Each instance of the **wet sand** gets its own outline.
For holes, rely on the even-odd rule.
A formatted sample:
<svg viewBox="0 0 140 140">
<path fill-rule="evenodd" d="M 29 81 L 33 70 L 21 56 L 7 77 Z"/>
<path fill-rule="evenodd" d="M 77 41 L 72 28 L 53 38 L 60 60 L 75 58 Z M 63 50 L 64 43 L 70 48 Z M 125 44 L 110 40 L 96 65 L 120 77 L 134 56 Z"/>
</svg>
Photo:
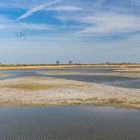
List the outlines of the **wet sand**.
<svg viewBox="0 0 140 140">
<path fill-rule="evenodd" d="M 25 78 L 6 79 L 8 80 L 0 81 L 0 106 L 38 106 L 59 105 L 72 105 L 76 104 L 89 105 L 105 105 L 122 106 L 134 108 L 140 108 L 140 89 L 133 89 L 116 87 L 103 84 L 90 83 L 71 80 L 58 79 L 52 78 L 27 77 L 23 77 Z"/>
</svg>

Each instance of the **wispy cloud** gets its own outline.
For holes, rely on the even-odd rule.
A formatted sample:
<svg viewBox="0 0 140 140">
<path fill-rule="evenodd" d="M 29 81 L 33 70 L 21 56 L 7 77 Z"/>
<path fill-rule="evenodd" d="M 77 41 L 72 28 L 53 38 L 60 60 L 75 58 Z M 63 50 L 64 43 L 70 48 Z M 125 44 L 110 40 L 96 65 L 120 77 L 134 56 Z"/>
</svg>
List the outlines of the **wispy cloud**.
<svg viewBox="0 0 140 140">
<path fill-rule="evenodd" d="M 75 6 L 71 6 L 67 5 L 68 6 L 64 5 L 62 6 L 52 7 L 45 9 L 48 11 L 78 11 L 83 9 L 80 8 Z"/>
<path fill-rule="evenodd" d="M 20 23 L 12 25 L 11 24 L 11 28 L 16 28 L 23 29 L 36 30 L 49 30 L 50 29 L 48 25 L 46 24 L 42 24 L 28 23 Z"/>
<path fill-rule="evenodd" d="M 140 31 L 140 18 L 136 16 L 130 15 L 121 14 L 117 13 L 101 13 L 103 14 L 99 14 L 91 16 L 80 18 L 81 22 L 86 23 L 89 25 L 83 29 L 80 33 L 90 33 L 97 34 L 95 33 L 107 34 L 120 33 L 124 33 Z"/>
<path fill-rule="evenodd" d="M 113 0 L 109 2 L 108 0 L 94 0 L 94 2 L 91 0 L 86 0 L 86 2 L 83 0 L 76 1 L 74 0 L 67 1 L 65 0 L 54 0 L 46 3 L 47 0 L 40 0 L 38 3 L 38 0 L 31 0 L 32 4 L 27 8 L 28 10 L 15 21 L 9 24 L 1 23 L 0 21 L 0 29 L 4 29 L 8 25 L 9 28 L 21 28 L 33 30 L 46 30 L 50 29 L 50 26 L 53 27 L 51 31 L 55 34 L 54 30 L 60 33 L 65 32 L 65 33 L 70 31 L 74 34 L 75 32 L 84 35 L 102 35 L 121 34 L 132 33 L 140 31 L 140 18 L 138 14 L 131 13 L 131 10 L 135 9 L 134 5 L 138 5 L 139 1 L 140 0 L 127 0 L 123 2 L 119 0 L 120 1 L 117 1 Z M 48 12 L 47 16 L 48 20 L 45 19 L 47 18 L 42 18 L 40 22 L 42 23 L 34 23 L 35 20 L 33 16 L 33 20 L 27 21 L 29 23 L 21 23 L 24 21 L 20 19 L 24 19 L 34 14 L 39 11 L 43 11 L 42 10 L 46 12 L 47 11 L 56 11 L 54 12 Z M 134 3 L 132 7 L 130 5 L 133 1 Z M 14 1 L 17 1 L 21 6 L 21 3 L 16 0 Z M 49 26 L 45 23 L 48 21 Z M 46 14 L 42 15 L 46 17 Z M 39 5 L 37 6 L 32 6 L 34 5 Z M 25 0 L 26 2 L 27 4 L 27 0 Z M 45 2 L 45 4 L 41 4 L 44 3 Z M 33 8 L 28 8 L 31 7 Z M 121 8 L 123 7 L 124 9 Z M 71 29 L 72 26 L 72 31 Z"/>
<path fill-rule="evenodd" d="M 67 15 L 62 13 L 56 16 L 57 19 L 64 21 L 70 22 L 72 21 L 76 23 L 77 28 L 79 27 L 77 26 L 83 25 L 81 29 L 77 32 L 76 30 L 76 33 L 83 35 L 104 35 L 109 34 L 107 35 L 116 34 L 122 34 L 139 32 L 140 30 L 140 19 L 139 15 L 135 14 L 132 14 L 124 12 L 124 14 L 121 10 L 121 12 L 114 10 L 105 11 L 97 10 L 98 11 L 85 13 L 81 12 L 77 14 L 69 14 Z"/>
<path fill-rule="evenodd" d="M 32 8 L 25 13 L 19 17 L 18 16 L 18 20 L 24 19 L 34 14 L 35 12 L 43 10 L 47 7 L 54 4 L 61 2 L 61 0 L 57 0 L 44 4 L 40 5 L 36 7 Z"/>
<path fill-rule="evenodd" d="M 43 24 L 31 23 L 22 22 L 24 23 L 18 23 L 13 20 L 8 19 L 8 18 L 1 16 L 0 17 L 0 30 L 5 30 L 9 29 L 14 31 L 16 29 L 20 29 L 21 30 L 25 29 L 32 30 L 49 30 L 50 28 L 47 24 Z"/>
</svg>

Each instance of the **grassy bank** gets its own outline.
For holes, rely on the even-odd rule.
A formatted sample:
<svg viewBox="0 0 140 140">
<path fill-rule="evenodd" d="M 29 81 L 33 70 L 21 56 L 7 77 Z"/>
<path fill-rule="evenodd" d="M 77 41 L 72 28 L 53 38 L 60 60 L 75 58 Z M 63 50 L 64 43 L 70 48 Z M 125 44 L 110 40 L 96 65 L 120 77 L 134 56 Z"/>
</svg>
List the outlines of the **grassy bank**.
<svg viewBox="0 0 140 140">
<path fill-rule="evenodd" d="M 89 67 L 94 68 L 123 68 L 121 69 L 126 68 L 140 68 L 140 64 L 79 64 L 73 65 L 61 64 L 57 65 L 53 64 L 40 64 L 36 65 L 0 65 L 0 70 L 9 70 L 24 69 L 38 69 L 49 68 L 47 69 L 51 68 L 49 69 L 54 68 L 85 68 Z"/>
</svg>

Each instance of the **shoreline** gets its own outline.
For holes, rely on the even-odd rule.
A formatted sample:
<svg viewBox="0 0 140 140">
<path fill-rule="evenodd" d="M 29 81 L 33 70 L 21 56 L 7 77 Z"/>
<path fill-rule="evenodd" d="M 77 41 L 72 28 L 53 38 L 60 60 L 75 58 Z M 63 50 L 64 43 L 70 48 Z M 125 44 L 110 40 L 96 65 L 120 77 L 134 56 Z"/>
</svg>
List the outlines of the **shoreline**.
<svg viewBox="0 0 140 140">
<path fill-rule="evenodd" d="M 49 107 L 54 107 L 52 106 L 56 107 L 54 106 L 58 107 L 73 106 L 86 106 L 101 107 L 108 107 L 127 109 L 133 109 L 140 110 L 140 107 L 135 106 L 131 105 L 123 104 L 117 105 L 119 104 L 102 103 L 96 102 L 98 103 L 66 103 L 58 104 L 60 103 L 54 104 L 22 104 L 18 105 L 18 104 L 13 105 L 15 104 L 7 105 L 9 104 L 4 105 L 0 105 L 0 109 L 9 109 L 14 108 L 12 109 L 17 108 L 34 108 Z"/>
<path fill-rule="evenodd" d="M 53 107 L 60 107 L 75 106 L 82 106 L 97 107 L 110 107 L 118 109 L 127 109 L 136 110 L 140 110 L 140 108 L 138 107 L 123 105 L 117 105 L 113 104 L 115 105 L 111 104 L 80 104 L 76 103 L 78 104 L 74 103 L 76 104 L 53 104 L 39 105 L 41 104 L 37 105 L 39 104 L 31 105 L 13 105 L 7 106 L 9 105 L 4 105 L 0 106 L 0 110 L 3 109 L 14 109 L 19 108 L 17 109 L 22 109 L 26 108 L 24 109 L 29 108 L 29 109 L 32 108 L 40 108 L 44 107 L 42 108 Z"/>
<path fill-rule="evenodd" d="M 10 80 L 0 81 L 0 108 L 5 107 L 24 107 L 57 106 L 78 105 L 87 105 L 108 106 L 122 107 L 129 108 L 140 109 L 140 90 L 138 89 L 132 89 L 115 87 L 107 85 L 101 84 L 82 82 L 71 80 L 67 80 L 51 78 L 26 77 L 24 78 L 18 78 Z"/>
<path fill-rule="evenodd" d="M 58 65 L 52 64 L 54 65 L 50 64 L 51 65 L 47 64 L 49 65 L 45 64 L 47 65 L 43 64 L 45 65 L 0 65 L 0 70 L 24 70 L 39 69 L 50 69 L 55 68 L 53 69 L 62 68 L 90 68 L 88 67 L 93 68 L 115 68 L 124 69 L 131 68 L 129 69 L 133 68 L 131 69 L 136 68 L 140 68 L 140 64 L 108 64 L 110 65 L 104 64 L 80 64 L 74 65 L 62 64 Z"/>
</svg>

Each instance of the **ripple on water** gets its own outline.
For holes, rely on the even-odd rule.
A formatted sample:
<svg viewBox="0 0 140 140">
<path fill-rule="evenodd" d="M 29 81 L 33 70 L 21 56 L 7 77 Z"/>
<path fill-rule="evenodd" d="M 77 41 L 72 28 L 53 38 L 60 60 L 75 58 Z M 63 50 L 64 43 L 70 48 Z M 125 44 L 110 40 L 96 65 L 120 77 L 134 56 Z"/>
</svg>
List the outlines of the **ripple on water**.
<svg viewBox="0 0 140 140">
<path fill-rule="evenodd" d="M 0 140 L 140 140 L 140 111 L 136 110 L 118 109 L 113 108 L 109 107 L 96 107 L 76 106 L 70 107 L 53 107 L 41 108 L 7 109 L 0 109 L 0 125 Z"/>
</svg>

